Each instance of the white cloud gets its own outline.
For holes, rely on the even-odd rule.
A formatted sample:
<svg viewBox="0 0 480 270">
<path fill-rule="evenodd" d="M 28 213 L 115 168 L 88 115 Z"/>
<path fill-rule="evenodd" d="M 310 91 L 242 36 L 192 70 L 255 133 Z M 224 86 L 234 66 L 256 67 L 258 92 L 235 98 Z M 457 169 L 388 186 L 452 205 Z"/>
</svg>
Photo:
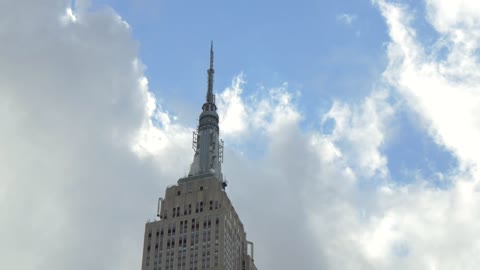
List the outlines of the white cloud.
<svg viewBox="0 0 480 270">
<path fill-rule="evenodd" d="M 77 16 L 73 13 L 73 11 L 71 7 L 68 7 L 65 12 L 65 13 L 61 18 L 62 22 L 64 23 L 68 23 L 72 22 L 74 23 L 78 20 Z"/>
<path fill-rule="evenodd" d="M 480 252 L 480 233 L 476 226 L 480 221 L 479 181 L 472 176 L 471 166 L 478 166 L 478 84 L 477 38 L 466 30 L 476 26 L 473 2 L 463 2 L 450 8 L 457 14 L 444 21 L 446 3 L 438 1 L 428 1 L 429 19 L 442 36 L 436 47 L 447 46 L 447 58 L 432 54 L 417 41 L 405 8 L 379 0 L 378 5 L 388 24 L 392 40 L 388 46 L 389 66 L 384 76 L 418 115 L 437 142 L 451 150 L 462 162 L 462 167 L 450 175 L 451 187 L 439 189 L 420 179 L 411 184 L 400 185 L 390 180 L 387 167 L 388 157 L 381 151 L 389 133 L 389 119 L 396 112 L 385 90 L 376 90 L 356 104 L 338 100 L 319 121 L 335 120 L 332 134 L 302 128 L 303 116 L 296 104 L 297 94 L 286 84 L 270 89 L 263 88 L 247 98 L 242 92 L 246 84 L 243 75 L 236 76 L 231 85 L 218 95 L 222 127 L 225 136 L 248 144 L 246 137 L 264 138 L 265 154 L 252 161 L 226 145 L 225 174 L 229 180 L 228 192 L 246 227 L 249 238 L 256 243 L 256 261 L 261 269 L 476 269 Z M 68 24 L 61 20 L 70 6 L 69 1 L 28 1 L 24 0 L 0 9 L 0 25 L 10 26 L 1 30 L 0 98 L 0 214 L 0 269 L 130 269 L 139 267 L 145 217 L 153 216 L 156 196 L 161 196 L 166 185 L 172 184 L 187 170 L 193 153 L 190 148 L 192 128 L 177 123 L 174 116 L 160 106 L 150 91 L 128 25 L 112 10 L 90 11 L 87 6 L 73 8 Z M 384 180 L 374 185 L 365 180 L 373 175 Z"/>
<path fill-rule="evenodd" d="M 258 139 L 258 135 L 272 135 L 276 132 L 281 132 L 278 129 L 282 121 L 286 122 L 299 120 L 300 116 L 292 104 L 293 94 L 289 91 L 287 82 L 280 86 L 268 89 L 261 87 L 252 94 L 247 97 L 242 97 L 243 89 L 246 83 L 245 78 L 245 74 L 241 73 L 233 77 L 232 85 L 219 94 L 217 98 L 217 105 L 220 118 L 220 126 L 221 132 L 226 138 L 235 140 L 236 142 L 247 143 L 250 138 Z"/>
<path fill-rule="evenodd" d="M 354 14 L 344 13 L 337 15 L 337 21 L 349 26 L 353 24 L 358 18 L 358 15 Z"/>
<path fill-rule="evenodd" d="M 381 92 L 374 92 L 359 106 L 354 107 L 352 112 L 351 107 L 338 101 L 333 104 L 329 112 L 324 115 L 322 121 L 323 123 L 332 118 L 335 122 L 335 127 L 330 138 L 333 142 L 340 145 L 339 147 L 344 154 L 344 158 L 350 161 L 355 168 L 362 176 L 370 178 L 377 174 L 384 178 L 388 174 L 387 163 L 387 158 L 381 153 L 380 149 L 385 141 L 385 126 L 393 113 L 393 109 L 387 101 L 388 95 L 385 91 Z"/>
<path fill-rule="evenodd" d="M 157 164 L 151 159 L 139 159 L 130 146 L 148 121 L 152 108 L 152 98 L 147 89 L 142 67 L 137 58 L 137 44 L 132 39 L 128 28 L 112 10 L 105 9 L 96 11 L 73 9 L 71 18 L 78 18 L 74 23 L 65 23 L 60 19 L 70 7 L 69 1 L 3 1 L 0 5 L 0 37 L 3 41 L 0 45 L 0 121 L 2 131 L 0 135 L 0 239 L 0 269 L 131 269 L 139 266 L 143 222 L 153 211 L 156 193 L 169 183 L 165 179 L 175 179 L 188 164 L 187 160 L 177 158 L 183 154 L 179 147 L 168 153 L 169 164 Z M 171 136 L 165 128 L 162 133 L 181 141 L 181 136 Z M 182 143 L 183 148 L 188 149 L 188 143 Z"/>
<path fill-rule="evenodd" d="M 428 12 L 428 16 L 432 24 L 436 30 L 444 34 L 448 34 L 452 32 L 452 30 L 459 29 L 468 30 L 470 34 L 475 34 L 476 38 L 478 38 L 479 31 L 477 26 L 480 22 L 480 2 L 473 0 L 447 1 L 428 0 L 426 2 Z"/>
<path fill-rule="evenodd" d="M 478 29 L 480 22 L 476 18 L 480 13 L 475 13 L 474 4 L 467 1 L 460 1 L 456 4 L 444 1 L 429 1 L 427 6 L 433 9 L 429 12 L 430 19 L 439 30 L 440 37 L 437 46 L 443 47 L 447 50 L 446 57 L 440 56 L 438 50 L 431 51 L 421 46 L 415 39 L 415 30 L 404 20 L 409 16 L 399 7 L 380 1 L 380 6 L 390 28 L 392 42 L 389 46 L 389 55 L 391 63 L 386 73 L 387 77 L 429 127 L 429 131 L 439 144 L 443 145 L 452 151 L 458 156 L 465 166 L 473 164 L 476 166 L 480 165 L 480 145 L 477 139 L 480 135 L 480 108 L 480 71 L 478 53 L 480 36 L 469 30 L 474 26 Z M 438 11 L 451 8 L 453 14 L 462 14 L 451 18 L 447 18 L 444 22 L 444 12 Z"/>
<path fill-rule="evenodd" d="M 248 115 L 246 111 L 245 106 L 241 97 L 243 91 L 242 87 L 245 83 L 245 76 L 242 72 L 233 79 L 231 87 L 227 87 L 216 99 L 218 108 L 219 109 L 218 114 L 221 119 L 220 126 L 223 136 L 234 136 L 232 137 L 243 135 L 243 133 L 247 132 L 248 118 L 247 120 Z"/>
</svg>

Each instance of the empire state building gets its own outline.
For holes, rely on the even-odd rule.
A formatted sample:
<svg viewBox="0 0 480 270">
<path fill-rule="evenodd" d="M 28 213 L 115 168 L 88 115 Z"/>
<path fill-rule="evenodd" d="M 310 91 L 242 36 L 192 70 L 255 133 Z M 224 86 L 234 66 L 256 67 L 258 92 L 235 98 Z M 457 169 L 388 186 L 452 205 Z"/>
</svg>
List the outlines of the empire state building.
<svg viewBox="0 0 480 270">
<path fill-rule="evenodd" d="M 243 225 L 225 191 L 227 184 L 223 177 L 221 167 L 223 160 L 223 141 L 219 139 L 219 118 L 213 92 L 214 72 L 214 55 L 212 46 L 210 52 L 210 67 L 208 71 L 208 84 L 206 100 L 202 107 L 197 130 L 193 133 L 193 147 L 195 152 L 188 176 L 179 179 L 176 185 L 170 186 L 166 189 L 164 198 L 160 198 L 158 203 L 157 220 L 146 224 L 145 229 L 142 266 L 142 270 L 256 270 L 253 258 L 253 243 L 247 240 Z"/>
</svg>

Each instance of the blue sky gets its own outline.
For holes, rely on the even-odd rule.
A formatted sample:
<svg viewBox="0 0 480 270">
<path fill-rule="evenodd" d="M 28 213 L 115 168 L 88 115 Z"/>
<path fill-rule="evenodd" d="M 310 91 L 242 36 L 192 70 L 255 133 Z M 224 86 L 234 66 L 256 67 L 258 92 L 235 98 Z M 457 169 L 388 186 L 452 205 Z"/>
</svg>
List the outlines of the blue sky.
<svg viewBox="0 0 480 270">
<path fill-rule="evenodd" d="M 215 44 L 217 74 L 215 87 L 220 88 L 229 84 L 232 77 L 240 71 L 245 72 L 252 89 L 257 84 L 276 85 L 286 82 L 299 89 L 306 97 L 301 101 L 329 99 L 336 97 L 360 96 L 370 90 L 372 82 L 384 69 L 386 62 L 383 44 L 387 41 L 386 27 L 378 11 L 367 1 L 359 2 L 354 5 L 348 1 L 323 2 L 319 1 L 304 1 L 297 3 L 286 1 L 245 1 L 230 3 L 219 1 L 196 2 L 164 1 L 157 3 L 153 1 L 110 1 L 96 5 L 111 5 L 132 27 L 132 33 L 139 41 L 142 60 L 148 67 L 147 74 L 153 91 L 163 91 L 166 99 L 176 94 L 181 98 L 195 93 L 194 89 L 198 89 L 199 96 L 203 95 L 205 73 L 197 70 L 204 70 L 208 57 L 209 40 L 214 40 Z M 355 16 L 350 26 L 337 18 L 343 14 L 347 14 Z"/>
<path fill-rule="evenodd" d="M 305 129 L 322 128 L 319 117 L 330 109 L 334 99 L 352 103 L 358 102 L 375 88 L 383 87 L 382 74 L 387 67 L 386 45 L 389 39 L 387 26 L 378 9 L 369 1 L 239 1 L 235 2 L 213 1 L 195 2 L 173 1 L 99 1 L 94 3 L 93 8 L 111 7 L 131 25 L 134 38 L 138 40 L 140 58 L 145 65 L 151 91 L 161 98 L 162 107 L 178 117 L 178 121 L 193 126 L 196 122 L 199 102 L 204 98 L 209 41 L 214 40 L 216 57 L 215 62 L 216 69 L 215 86 L 217 92 L 230 85 L 232 78 L 241 72 L 245 74 L 247 82 L 243 95 L 247 96 L 263 87 L 277 87 L 287 82 L 291 90 L 300 93 L 295 100 L 303 117 L 302 125 Z M 428 176 L 436 172 L 447 172 L 455 166 L 455 159 L 449 151 L 433 142 L 432 138 L 415 122 L 415 117 L 410 116 L 406 107 L 392 121 L 394 130 L 385 147 L 391 178 L 403 182 L 412 180 L 412 173 Z M 431 44 L 435 36 L 431 26 L 426 23 L 424 3 L 416 1 L 404 1 L 415 16 L 414 23 L 424 43 Z M 259 148 L 246 146 L 244 150 L 254 157 Z M 392 101 L 399 102 L 398 97 L 392 92 Z"/>
<path fill-rule="evenodd" d="M 154 219 L 157 200 L 164 195 L 165 188 L 187 173 L 193 157 L 191 142 L 206 91 L 210 40 L 215 41 L 215 90 L 225 154 L 222 171 L 229 181 L 227 192 L 246 229 L 248 239 L 254 242 L 258 269 L 393 270 L 413 269 L 446 270 L 459 269 L 476 270 L 480 264 L 480 195 L 480 4 L 479 0 L 263 1 L 48 0 L 4 0 L 0 4 L 0 214 L 0 269 L 51 270 L 123 270 L 140 268 L 145 221 Z"/>
</svg>

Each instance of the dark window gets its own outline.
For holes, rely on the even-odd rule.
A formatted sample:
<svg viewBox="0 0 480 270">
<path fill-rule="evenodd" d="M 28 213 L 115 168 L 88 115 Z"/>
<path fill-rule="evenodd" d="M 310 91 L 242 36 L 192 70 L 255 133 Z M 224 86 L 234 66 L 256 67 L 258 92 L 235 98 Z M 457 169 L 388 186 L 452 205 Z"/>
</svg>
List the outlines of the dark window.
<svg viewBox="0 0 480 270">
<path fill-rule="evenodd" d="M 178 197 L 181 193 L 181 191 L 177 191 L 177 192 Z"/>
<path fill-rule="evenodd" d="M 203 186 L 200 186 L 200 190 L 203 190 Z"/>
</svg>

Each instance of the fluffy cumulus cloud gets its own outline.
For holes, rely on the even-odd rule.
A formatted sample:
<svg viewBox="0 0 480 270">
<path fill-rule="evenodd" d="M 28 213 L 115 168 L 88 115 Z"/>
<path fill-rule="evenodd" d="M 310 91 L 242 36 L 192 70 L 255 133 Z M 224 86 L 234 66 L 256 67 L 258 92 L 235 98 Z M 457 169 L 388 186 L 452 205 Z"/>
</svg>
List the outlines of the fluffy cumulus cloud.
<svg viewBox="0 0 480 270">
<path fill-rule="evenodd" d="M 328 132 L 322 128 L 306 129 L 301 123 L 306 119 L 297 103 L 298 94 L 286 83 L 275 88 L 260 88 L 245 97 L 244 88 L 249 87 L 244 74 L 234 76 L 231 86 L 217 94 L 222 131 L 227 142 L 224 172 L 229 181 L 228 191 L 255 245 L 257 266 L 262 269 L 474 269 L 479 264 L 480 234 L 476 225 L 480 223 L 478 167 L 480 163 L 478 138 L 480 134 L 480 89 L 478 57 L 480 11 L 475 1 L 450 1 L 428 0 L 426 18 L 438 35 L 436 44 L 426 45 L 418 41 L 414 21 L 408 7 L 386 1 L 373 2 L 384 17 L 391 37 L 387 50 L 389 61 L 381 86 L 354 104 L 336 100 L 328 112 L 317 117 L 318 127 L 331 126 Z M 184 126 L 158 103 L 150 91 L 129 25 L 111 9 L 89 10 L 87 1 L 41 1 L 13 0 L 0 3 L 0 161 L 0 269 L 140 269 L 144 221 L 154 213 L 156 197 L 185 172 L 191 160 L 190 140 L 192 127 Z M 392 179 L 387 166 L 390 160 L 383 150 L 391 132 L 390 123 L 398 108 L 391 100 L 398 100 L 418 116 L 427 134 L 457 157 L 460 165 L 447 175 L 450 185 L 438 188 L 427 179 L 418 179 L 408 184 L 401 184 Z M 262 140 L 262 153 L 253 158 L 230 146 L 229 142 L 249 148 L 251 141 Z"/>
<path fill-rule="evenodd" d="M 388 92 L 384 91 L 375 91 L 358 106 L 351 106 L 338 101 L 334 102 L 330 111 L 321 118 L 323 123 L 329 120 L 334 120 L 334 128 L 329 139 L 340 147 L 344 155 L 344 159 L 349 160 L 352 166 L 356 166 L 355 170 L 363 176 L 372 178 L 377 175 L 384 178 L 388 173 L 387 166 L 387 157 L 382 154 L 380 150 L 385 141 L 385 126 L 389 121 L 394 111 L 393 107 L 387 102 Z"/>
<path fill-rule="evenodd" d="M 388 52 L 392 63 L 385 74 L 391 82 L 407 100 L 411 107 L 415 109 L 429 127 L 429 131 L 439 144 L 443 145 L 452 151 L 465 163 L 476 165 L 480 163 L 479 151 L 480 147 L 476 140 L 480 134 L 479 123 L 480 90 L 478 84 L 480 77 L 478 50 L 480 39 L 479 24 L 480 9 L 475 1 L 460 1 L 454 4 L 448 1 L 428 1 L 429 21 L 439 35 L 438 41 L 431 48 L 422 46 L 415 38 L 415 29 L 404 23 L 412 20 L 406 11 L 400 7 L 381 2 L 379 4 L 390 28 L 390 33 L 392 40 Z"/>
<path fill-rule="evenodd" d="M 452 184 L 447 189 L 440 189 L 430 185 L 428 179 L 406 186 L 399 187 L 392 182 L 381 187 L 375 194 L 375 206 L 354 235 L 355 242 L 360 244 L 366 267 L 372 269 L 400 269 L 411 268 L 434 269 L 474 269 L 478 263 L 479 245 L 476 225 L 479 221 L 478 194 L 478 166 L 480 162 L 478 155 L 479 116 L 478 111 L 480 103 L 478 49 L 478 20 L 479 12 L 474 1 L 426 1 L 427 13 L 426 18 L 438 35 L 438 40 L 434 44 L 425 45 L 418 39 L 414 20 L 407 6 L 385 1 L 376 1 L 377 6 L 386 20 L 391 40 L 388 46 L 389 66 L 384 74 L 386 80 L 416 114 L 428 133 L 439 145 L 448 149 L 460 160 L 460 166 L 448 177 Z M 443 13 L 447 9 L 453 12 L 447 16 Z"/>
<path fill-rule="evenodd" d="M 158 180 L 176 177 L 189 163 L 185 159 L 177 160 L 188 148 L 186 143 L 175 143 L 186 138 L 173 124 L 169 126 L 160 109 L 154 109 L 153 97 L 148 91 L 142 65 L 137 56 L 137 44 L 132 40 L 129 26 L 113 10 L 104 9 L 93 12 L 88 9 L 88 1 L 76 1 L 76 6 L 71 6 L 70 1 L 0 1 L 0 121 L 1 125 L 0 150 L 0 269 L 135 269 L 140 265 L 142 229 L 147 218 L 153 216 L 155 198 L 167 183 Z M 154 145 L 170 154 L 160 165 L 154 159 L 137 155 L 145 144 Z M 137 143 L 149 127 L 153 113 L 165 124 L 158 134 L 150 135 L 148 140 Z M 177 146 L 174 152 L 168 148 Z M 176 134 L 173 140 L 170 131 Z"/>
</svg>

